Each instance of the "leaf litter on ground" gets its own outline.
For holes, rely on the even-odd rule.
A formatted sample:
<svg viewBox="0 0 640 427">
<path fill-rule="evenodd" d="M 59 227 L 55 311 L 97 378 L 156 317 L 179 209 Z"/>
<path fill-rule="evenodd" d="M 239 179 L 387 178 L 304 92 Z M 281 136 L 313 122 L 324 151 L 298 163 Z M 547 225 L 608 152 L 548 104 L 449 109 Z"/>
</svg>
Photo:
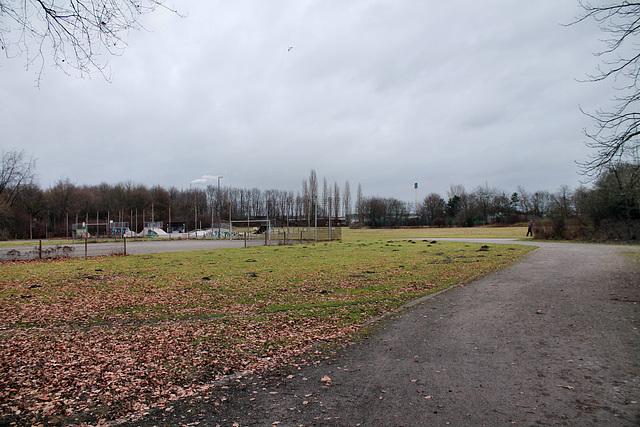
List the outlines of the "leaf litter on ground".
<svg viewBox="0 0 640 427">
<path fill-rule="evenodd" d="M 368 320 L 397 308 L 407 301 L 487 273 L 521 258 L 531 247 L 493 245 L 479 257 L 480 244 L 425 241 L 429 246 L 384 239 L 292 246 L 286 252 L 274 246 L 246 250 L 236 249 L 137 256 L 6 263 L 0 266 L 0 422 L 53 422 L 76 424 L 104 419 L 111 421 L 130 414 L 168 405 L 178 399 L 205 393 L 218 381 L 232 374 L 261 371 L 282 364 L 308 352 L 317 342 L 332 342 L 353 336 Z"/>
</svg>

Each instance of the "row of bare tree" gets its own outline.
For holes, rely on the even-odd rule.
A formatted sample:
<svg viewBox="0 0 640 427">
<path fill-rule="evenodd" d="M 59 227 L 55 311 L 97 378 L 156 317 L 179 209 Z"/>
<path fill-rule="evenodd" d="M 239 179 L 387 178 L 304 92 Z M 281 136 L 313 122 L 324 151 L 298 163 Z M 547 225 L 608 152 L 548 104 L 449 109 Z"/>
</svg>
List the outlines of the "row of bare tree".
<svg viewBox="0 0 640 427">
<path fill-rule="evenodd" d="M 451 185 L 446 200 L 439 193 L 429 193 L 416 208 L 410 203 L 391 198 L 372 197 L 363 199 L 359 193 L 356 203 L 357 220 L 361 224 L 373 227 L 390 227 L 411 225 L 448 226 L 469 226 L 489 224 L 514 224 L 534 220 L 534 232 L 536 237 L 548 239 L 553 238 L 637 241 L 640 237 L 640 169 L 636 163 L 619 162 L 611 165 L 594 180 L 591 187 L 581 186 L 574 190 L 562 185 L 555 193 L 544 190 L 530 192 L 520 186 L 510 195 L 500 189 L 480 186 L 469 192 L 461 185 Z"/>
<path fill-rule="evenodd" d="M 34 161 L 23 152 L 3 152 L 0 174 L 0 238 L 38 238 L 52 236 L 70 236 L 73 223 L 87 221 L 91 223 L 108 221 L 127 222 L 132 230 L 140 232 L 146 222 L 156 221 L 182 223 L 187 230 L 209 227 L 222 221 L 250 218 L 270 218 L 283 222 L 289 221 L 310 225 L 316 217 L 325 218 L 349 217 L 351 212 L 351 197 L 348 180 L 342 187 L 337 182 L 330 185 L 325 178 L 319 188 L 316 172 L 312 170 L 308 179 L 303 180 L 301 192 L 272 189 L 264 190 L 208 186 L 204 188 L 179 189 L 174 186 L 168 189 L 158 186 L 150 187 L 128 181 L 113 185 L 105 183 L 96 186 L 76 185 L 68 179 L 59 180 L 52 188 L 42 190 L 34 180 Z"/>
<path fill-rule="evenodd" d="M 412 203 L 390 198 L 372 197 L 363 199 L 356 207 L 359 221 L 368 226 L 377 227 L 389 227 L 409 225 L 448 226 L 465 226 L 484 225 L 493 223 L 504 224 L 512 224 L 525 221 L 529 218 L 546 216 L 561 197 L 560 194 L 566 194 L 570 192 L 567 187 L 562 187 L 556 194 L 545 191 L 530 193 L 521 186 L 509 196 L 501 189 L 484 186 L 477 187 L 472 191 L 467 191 L 463 185 L 451 185 L 446 198 L 435 192 L 429 194 L 415 207 Z"/>
<path fill-rule="evenodd" d="M 339 217 L 343 223 L 374 227 L 391 227 L 411 225 L 446 226 L 470 226 L 486 224 L 511 224 L 535 219 L 537 236 L 548 238 L 561 237 L 635 240 L 640 236 L 640 170 L 636 163 L 617 163 L 612 165 L 594 181 L 592 188 L 580 187 L 574 191 L 564 185 L 554 192 L 543 190 L 530 192 L 520 186 L 511 195 L 500 189 L 481 185 L 469 192 L 461 185 L 451 185 L 446 200 L 438 193 L 429 193 L 418 205 L 392 198 L 364 197 L 360 183 L 357 188 L 355 203 L 352 202 L 349 182 L 329 184 L 325 178 L 320 185 L 315 169 L 302 182 L 300 191 L 269 190 L 215 187 L 180 189 L 173 187 L 166 189 L 159 186 L 149 187 L 129 181 L 113 185 L 105 183 L 96 186 L 76 185 L 67 179 L 58 181 L 52 188 L 42 190 L 34 180 L 35 162 L 23 152 L 2 152 L 0 168 L 0 238 L 35 238 L 70 235 L 73 223 L 86 220 L 100 222 L 111 220 L 128 223 L 132 230 L 139 232 L 147 221 L 180 222 L 189 230 L 208 227 L 230 219 L 268 218 L 300 225 L 312 225 L 316 218 L 332 218 L 335 225 Z"/>
</svg>

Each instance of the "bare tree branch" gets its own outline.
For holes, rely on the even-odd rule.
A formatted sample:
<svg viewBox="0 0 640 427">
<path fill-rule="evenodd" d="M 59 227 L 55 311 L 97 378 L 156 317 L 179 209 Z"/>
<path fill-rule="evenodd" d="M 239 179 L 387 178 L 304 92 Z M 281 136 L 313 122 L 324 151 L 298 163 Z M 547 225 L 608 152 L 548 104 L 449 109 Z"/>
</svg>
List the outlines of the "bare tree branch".
<svg viewBox="0 0 640 427">
<path fill-rule="evenodd" d="M 177 14 L 176 10 L 165 5 L 166 0 L 0 0 L 0 47 L 9 58 L 25 55 L 27 67 L 37 66 L 37 82 L 40 82 L 46 64 L 50 62 L 68 74 L 77 73 L 82 77 L 98 71 L 107 80 L 111 79 L 106 70 L 107 62 L 101 59 L 101 53 L 106 52 L 111 55 L 120 55 L 127 46 L 124 38 L 131 30 L 143 28 L 139 21 L 141 16 L 152 12 L 158 8 L 164 8 Z"/>
<path fill-rule="evenodd" d="M 640 55 L 637 38 L 640 33 L 640 2 L 623 1 L 606 5 L 594 6 L 585 0 L 578 0 L 584 12 L 571 25 L 592 19 L 596 21 L 600 28 L 609 37 L 602 41 L 607 45 L 604 50 L 595 54 L 603 58 L 602 65 L 598 67 L 596 74 L 588 75 L 588 81 L 595 82 L 613 78 L 616 83 L 623 83 L 618 89 L 621 93 L 612 99 L 616 104 L 610 111 L 598 110 L 594 113 L 582 112 L 594 120 L 594 130 L 584 129 L 584 134 L 589 140 L 586 145 L 595 151 L 586 162 L 580 164 L 583 174 L 593 178 L 608 170 L 609 165 L 620 162 L 638 162 L 638 152 L 640 145 L 640 115 L 638 107 L 640 92 L 638 85 L 640 74 Z"/>
<path fill-rule="evenodd" d="M 34 177 L 35 161 L 32 157 L 28 157 L 24 151 L 3 151 L 0 154 L 0 203 L 12 205 L 21 187 L 32 183 Z"/>
</svg>

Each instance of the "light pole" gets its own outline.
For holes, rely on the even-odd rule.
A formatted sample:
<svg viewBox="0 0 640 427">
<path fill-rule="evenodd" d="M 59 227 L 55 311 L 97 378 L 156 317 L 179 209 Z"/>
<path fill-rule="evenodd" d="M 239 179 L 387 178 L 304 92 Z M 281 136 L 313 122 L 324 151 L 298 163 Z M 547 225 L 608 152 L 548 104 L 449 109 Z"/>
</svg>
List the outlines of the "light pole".
<svg viewBox="0 0 640 427">
<path fill-rule="evenodd" d="M 194 203 L 194 234 L 196 241 L 197 239 L 197 200 L 195 196 L 192 192 L 192 186 L 193 182 L 194 181 L 190 182 L 190 190 L 189 188 L 190 197 L 193 197 Z M 189 239 L 189 233 L 187 228 L 187 236 Z"/>
<path fill-rule="evenodd" d="M 218 206 L 218 220 L 219 224 L 218 231 L 218 238 L 220 238 L 221 228 L 221 223 L 220 225 L 221 218 L 221 214 L 220 209 L 221 211 L 220 204 L 220 181 L 223 177 L 224 176 L 219 176 L 217 177 L 218 187 L 218 192 L 217 196 Z"/>
</svg>

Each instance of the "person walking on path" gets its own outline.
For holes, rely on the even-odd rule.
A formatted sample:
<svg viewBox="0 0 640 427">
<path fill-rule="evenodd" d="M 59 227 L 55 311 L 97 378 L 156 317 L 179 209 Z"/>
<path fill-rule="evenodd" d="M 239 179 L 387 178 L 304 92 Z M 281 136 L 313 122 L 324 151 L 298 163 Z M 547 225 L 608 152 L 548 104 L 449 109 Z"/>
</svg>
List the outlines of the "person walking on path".
<svg viewBox="0 0 640 427">
<path fill-rule="evenodd" d="M 533 227 L 533 220 L 529 223 L 528 228 L 528 229 L 526 237 L 530 237 L 529 236 L 533 237 L 532 229 Z"/>
</svg>

